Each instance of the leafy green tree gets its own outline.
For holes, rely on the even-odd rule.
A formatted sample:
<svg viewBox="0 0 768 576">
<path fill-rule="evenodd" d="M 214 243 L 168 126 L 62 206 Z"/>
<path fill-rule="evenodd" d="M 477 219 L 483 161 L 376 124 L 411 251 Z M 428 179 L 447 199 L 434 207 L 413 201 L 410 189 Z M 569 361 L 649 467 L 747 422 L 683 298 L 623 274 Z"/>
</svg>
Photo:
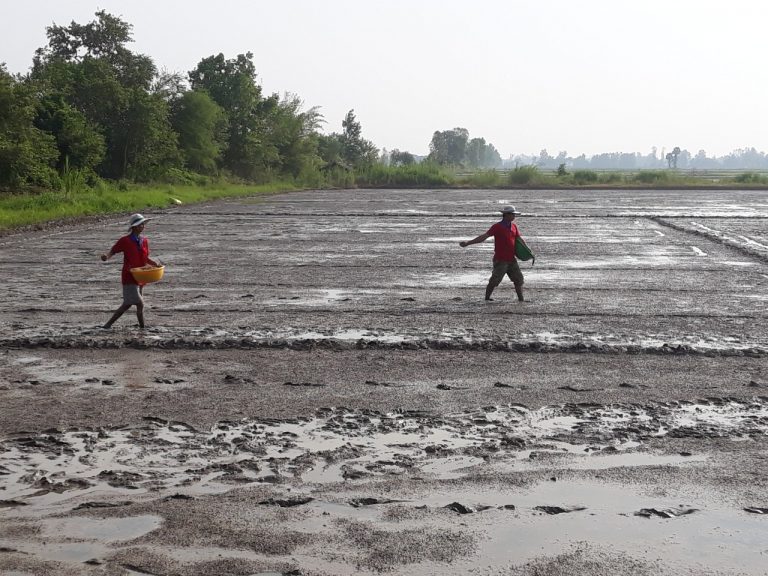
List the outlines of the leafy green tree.
<svg viewBox="0 0 768 576">
<path fill-rule="evenodd" d="M 37 50 L 30 80 L 41 92 L 54 100 L 59 97 L 84 117 L 84 127 L 97 127 L 105 143 L 104 159 L 98 169 L 102 175 L 115 178 L 130 177 L 145 179 L 154 177 L 173 167 L 180 166 L 181 160 L 169 120 L 169 107 L 162 94 L 151 91 L 157 72 L 150 57 L 132 53 L 125 45 L 131 41 L 131 25 L 103 11 L 98 11 L 96 20 L 84 25 L 73 22 L 67 27 L 53 25 L 47 28 L 48 45 Z M 55 132 L 54 136 L 60 144 L 71 142 L 71 135 Z M 81 138 L 90 144 L 85 148 L 93 152 L 95 139 L 85 138 L 81 129 Z M 68 124 L 53 122 L 50 128 L 65 130 Z M 42 116 L 41 123 L 49 120 Z M 85 157 L 94 158 L 91 152 Z"/>
<path fill-rule="evenodd" d="M 341 165 L 349 168 L 342 158 L 343 146 L 340 134 L 336 133 L 326 135 L 320 133 L 317 137 L 318 153 L 323 161 L 327 165 Z"/>
<path fill-rule="evenodd" d="M 455 128 L 452 130 L 434 132 L 430 145 L 430 149 L 429 160 L 444 165 L 451 165 L 460 166 L 466 161 L 469 136 L 468 130 L 462 128 Z"/>
<path fill-rule="evenodd" d="M 486 142 L 484 138 L 473 138 L 468 142 L 466 150 L 466 156 L 467 162 L 470 166 L 478 168 L 494 168 L 500 166 L 502 162 L 501 158 L 498 152 L 492 144 Z"/>
<path fill-rule="evenodd" d="M 66 101 L 61 93 L 53 93 L 42 97 L 38 105 L 36 117 L 34 123 L 36 127 L 50 134 L 55 138 L 58 151 L 58 159 L 55 165 L 60 172 L 64 170 L 65 164 L 72 169 L 83 169 L 93 172 L 105 157 L 106 146 L 104 137 L 82 112 L 78 110 Z"/>
<path fill-rule="evenodd" d="M 224 113 L 220 106 L 215 103 L 206 92 L 192 90 L 184 93 L 173 104 L 172 125 L 178 135 L 180 148 L 186 166 L 193 171 L 211 175 L 217 173 L 217 162 L 221 155 L 221 133 L 225 123 Z"/>
<path fill-rule="evenodd" d="M 319 127 L 323 120 L 318 108 L 313 107 L 303 111 L 303 102 L 297 95 L 287 94 L 280 101 L 278 105 L 267 118 L 267 139 L 274 147 L 278 154 L 279 166 L 273 166 L 282 173 L 296 177 L 309 171 L 318 169 L 322 160 L 318 154 L 318 140 L 316 134 Z"/>
<path fill-rule="evenodd" d="M 414 155 L 409 152 L 405 151 L 401 151 L 395 148 L 390 154 L 390 166 L 409 166 L 415 164 L 416 160 Z"/>
<path fill-rule="evenodd" d="M 193 90 L 206 91 L 210 96 L 224 111 L 227 121 L 227 136 L 223 159 L 224 166 L 240 177 L 251 179 L 259 179 L 268 165 L 276 159 L 277 153 L 265 140 L 265 117 L 277 107 L 279 99 L 275 96 L 266 99 L 262 97 L 261 87 L 256 83 L 256 74 L 252 53 L 248 52 L 233 59 L 225 59 L 223 53 L 205 58 L 189 74 L 190 83 Z"/>
<path fill-rule="evenodd" d="M 342 149 L 341 153 L 343 160 L 353 167 L 359 168 L 369 166 L 377 162 L 378 158 L 378 150 L 373 143 L 367 140 L 362 137 L 362 128 L 354 113 L 354 110 L 350 110 L 347 114 L 342 122 L 343 131 L 340 138 Z"/>
<path fill-rule="evenodd" d="M 8 189 L 21 189 L 33 186 L 50 187 L 56 184 L 57 177 L 53 166 L 58 155 L 54 138 L 34 126 L 35 108 L 34 94 L 29 85 L 20 82 L 8 73 L 4 65 L 0 65 L 0 187 Z"/>
<path fill-rule="evenodd" d="M 671 163 L 672 167 L 676 169 L 678 164 L 678 158 L 681 152 L 681 151 L 680 147 L 676 146 L 672 151 L 671 153 L 672 157 L 672 161 Z"/>
<path fill-rule="evenodd" d="M 177 136 L 171 126 L 169 109 L 167 103 L 159 97 L 140 90 L 130 92 L 123 123 L 119 132 L 113 142 L 116 149 L 122 151 L 122 164 L 119 173 L 132 179 L 142 181 L 148 181 L 160 178 L 171 168 L 179 168 L 183 161 L 177 145 Z"/>
</svg>

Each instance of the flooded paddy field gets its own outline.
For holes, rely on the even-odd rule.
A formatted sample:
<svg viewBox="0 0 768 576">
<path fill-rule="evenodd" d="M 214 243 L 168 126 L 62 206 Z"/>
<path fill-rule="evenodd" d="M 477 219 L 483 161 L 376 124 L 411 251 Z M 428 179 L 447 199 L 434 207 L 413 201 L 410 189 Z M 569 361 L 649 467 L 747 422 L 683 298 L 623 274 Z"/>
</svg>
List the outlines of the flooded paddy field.
<svg viewBox="0 0 768 576">
<path fill-rule="evenodd" d="M 145 288 L 147 329 L 138 330 L 131 310 L 110 330 L 99 329 L 120 302 L 119 257 L 104 265 L 97 258 L 124 230 L 124 217 L 0 237 L 4 297 L 0 301 L 0 573 L 19 575 L 327 575 L 356 574 L 599 575 L 768 574 L 768 193 L 757 191 L 479 191 L 368 190 L 303 192 L 169 209 L 156 213 L 146 230 L 154 254 L 168 266 L 163 281 Z M 538 260 L 524 264 L 526 302 L 518 303 L 507 279 L 487 303 L 482 299 L 490 268 L 492 242 L 463 249 L 457 245 L 488 230 L 500 206 L 512 203 L 524 213 L 516 221 Z"/>
</svg>

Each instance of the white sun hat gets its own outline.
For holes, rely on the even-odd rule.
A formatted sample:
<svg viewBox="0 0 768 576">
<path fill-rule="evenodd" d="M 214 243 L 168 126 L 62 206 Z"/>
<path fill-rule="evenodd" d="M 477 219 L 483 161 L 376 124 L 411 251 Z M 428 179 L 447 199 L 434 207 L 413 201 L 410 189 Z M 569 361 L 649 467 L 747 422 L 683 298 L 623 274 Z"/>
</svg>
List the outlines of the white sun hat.
<svg viewBox="0 0 768 576">
<path fill-rule="evenodd" d="M 506 213 L 518 214 L 522 214 L 516 210 L 514 206 L 510 205 L 507 205 L 498 210 L 503 214 Z"/>
<path fill-rule="evenodd" d="M 132 215 L 129 221 L 128 225 L 129 229 L 134 228 L 132 227 L 138 226 L 152 219 L 153 218 L 148 218 L 143 216 L 142 214 L 137 213 Z"/>
</svg>

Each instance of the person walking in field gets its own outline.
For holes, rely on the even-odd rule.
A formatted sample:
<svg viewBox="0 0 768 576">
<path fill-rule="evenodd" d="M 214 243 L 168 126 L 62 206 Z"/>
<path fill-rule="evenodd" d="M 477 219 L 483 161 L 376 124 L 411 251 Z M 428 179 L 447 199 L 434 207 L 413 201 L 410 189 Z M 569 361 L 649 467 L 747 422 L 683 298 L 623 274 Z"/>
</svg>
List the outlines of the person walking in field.
<svg viewBox="0 0 768 576">
<path fill-rule="evenodd" d="M 109 329 L 131 306 L 135 305 L 138 322 L 140 329 L 145 328 L 144 319 L 143 284 L 136 281 L 131 272 L 131 268 L 139 268 L 148 264 L 157 267 L 157 263 L 149 257 L 150 252 L 148 239 L 142 235 L 146 222 L 151 219 L 139 214 L 133 214 L 129 221 L 129 234 L 118 239 L 109 252 L 101 255 L 101 260 L 106 261 L 119 252 L 123 254 L 123 263 L 121 277 L 123 292 L 123 302 L 103 328 Z"/>
<path fill-rule="evenodd" d="M 521 236 L 518 227 L 514 222 L 516 215 L 520 214 L 512 205 L 501 208 L 502 220 L 496 223 L 485 233 L 471 240 L 458 242 L 461 247 L 466 247 L 472 244 L 482 243 L 490 237 L 494 237 L 493 271 L 486 287 L 485 298 L 486 302 L 492 300 L 491 295 L 506 274 L 514 284 L 515 290 L 519 301 L 524 301 L 523 288 L 524 278 L 517 259 L 527 260 L 532 258 L 535 263 L 535 258 Z"/>
</svg>

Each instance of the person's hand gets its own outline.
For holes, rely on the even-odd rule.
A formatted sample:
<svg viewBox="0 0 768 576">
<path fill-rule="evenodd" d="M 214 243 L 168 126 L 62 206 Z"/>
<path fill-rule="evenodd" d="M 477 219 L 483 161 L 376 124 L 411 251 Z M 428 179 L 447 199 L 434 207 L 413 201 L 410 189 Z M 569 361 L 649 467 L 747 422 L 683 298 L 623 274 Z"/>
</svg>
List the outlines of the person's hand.
<svg viewBox="0 0 768 576">
<path fill-rule="evenodd" d="M 460 241 L 459 244 L 463 248 L 467 246 L 467 242 L 465 241 Z"/>
<path fill-rule="evenodd" d="M 108 255 L 104 253 L 105 254 L 101 254 L 100 258 L 102 261 L 106 261 L 108 259 Z"/>
</svg>

